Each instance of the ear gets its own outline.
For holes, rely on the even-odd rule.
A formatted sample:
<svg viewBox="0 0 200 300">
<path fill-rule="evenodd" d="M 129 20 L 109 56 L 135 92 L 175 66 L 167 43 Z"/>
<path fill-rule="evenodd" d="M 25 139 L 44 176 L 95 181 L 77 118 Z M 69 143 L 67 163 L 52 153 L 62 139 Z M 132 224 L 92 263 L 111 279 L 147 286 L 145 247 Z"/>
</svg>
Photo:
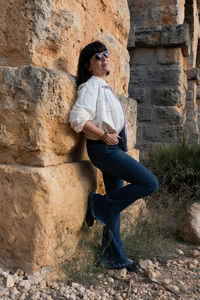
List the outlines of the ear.
<svg viewBox="0 0 200 300">
<path fill-rule="evenodd" d="M 89 63 L 85 63 L 85 66 L 90 72 L 89 68 L 90 64 Z"/>
</svg>

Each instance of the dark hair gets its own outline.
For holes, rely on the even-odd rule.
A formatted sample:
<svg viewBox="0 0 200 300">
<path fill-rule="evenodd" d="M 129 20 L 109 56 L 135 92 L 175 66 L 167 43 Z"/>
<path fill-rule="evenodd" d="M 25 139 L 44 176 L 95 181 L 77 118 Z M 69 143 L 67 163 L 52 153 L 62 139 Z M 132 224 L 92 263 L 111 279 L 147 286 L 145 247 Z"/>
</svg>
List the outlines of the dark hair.
<svg viewBox="0 0 200 300">
<path fill-rule="evenodd" d="M 83 48 L 80 54 L 78 66 L 78 70 L 77 87 L 77 89 L 79 85 L 85 82 L 92 76 L 92 72 L 90 72 L 86 66 L 86 64 L 90 62 L 91 57 L 96 53 L 101 53 L 99 52 L 107 51 L 107 49 L 105 45 L 98 41 L 96 41 L 89 44 Z"/>
</svg>

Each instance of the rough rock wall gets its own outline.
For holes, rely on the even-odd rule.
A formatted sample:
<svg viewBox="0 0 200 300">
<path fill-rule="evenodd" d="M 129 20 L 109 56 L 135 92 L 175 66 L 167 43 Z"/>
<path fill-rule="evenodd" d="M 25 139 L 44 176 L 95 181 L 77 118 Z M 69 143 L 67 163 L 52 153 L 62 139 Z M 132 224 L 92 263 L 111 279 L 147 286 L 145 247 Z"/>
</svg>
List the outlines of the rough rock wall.
<svg viewBox="0 0 200 300">
<path fill-rule="evenodd" d="M 61 0 L 57 1 L 43 0 L 21 0 L 17 1 L 11 0 L 0 2 L 1 20 L 1 27 L 0 38 L 2 46 L 0 50 L 0 61 L 1 65 L 15 66 L 32 65 L 54 69 L 63 71 L 76 76 L 79 53 L 80 49 L 88 43 L 95 40 L 100 40 L 104 42 L 112 54 L 111 59 L 112 65 L 110 81 L 117 93 L 127 94 L 129 75 L 129 57 L 127 49 L 127 41 L 130 24 L 128 6 L 127 1 L 119 0 L 99 0 L 95 1 L 83 0 Z M 13 35 L 13 28 L 15 33 Z"/>
<path fill-rule="evenodd" d="M 121 95 L 128 118 L 128 132 L 131 138 L 129 145 L 132 153 L 135 144 L 136 118 L 132 119 L 131 111 L 136 116 L 136 102 L 127 98 L 129 74 L 129 55 L 127 49 L 127 44 L 129 29 L 129 13 L 127 1 L 102 0 L 92 1 L 86 0 L 64 1 L 34 0 L 30 1 L 24 0 L 9 0 L 0 2 L 1 15 L 0 48 L 0 263 L 13 268 L 19 267 L 29 272 L 39 270 L 41 266 L 53 265 L 63 257 L 65 253 L 75 248 L 80 237 L 80 230 L 85 216 L 88 193 L 96 188 L 96 171 L 84 155 L 83 143 L 80 135 L 76 135 L 69 126 L 68 119 L 70 109 L 75 100 L 75 77 L 80 49 L 88 43 L 98 39 L 106 44 L 111 54 L 111 70 L 110 81 L 116 92 Z"/>
<path fill-rule="evenodd" d="M 130 57 L 130 74 L 129 95 L 138 101 L 138 117 L 137 146 L 141 151 L 141 156 L 147 156 L 151 149 L 162 143 L 175 143 L 182 140 L 184 134 L 193 141 L 198 141 L 199 136 L 198 115 L 198 107 L 196 99 L 196 93 L 198 82 L 198 44 L 199 24 L 198 9 L 199 1 L 193 0 L 160 0 L 156 1 L 148 0 L 128 0 L 131 17 L 131 27 L 128 46 Z"/>
</svg>

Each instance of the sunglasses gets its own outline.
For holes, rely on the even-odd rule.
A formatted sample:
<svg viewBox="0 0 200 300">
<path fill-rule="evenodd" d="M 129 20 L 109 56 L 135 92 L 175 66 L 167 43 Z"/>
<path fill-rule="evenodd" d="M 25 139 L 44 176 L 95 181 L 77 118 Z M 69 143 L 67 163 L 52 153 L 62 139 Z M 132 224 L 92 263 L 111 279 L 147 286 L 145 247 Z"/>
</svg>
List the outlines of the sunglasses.
<svg viewBox="0 0 200 300">
<path fill-rule="evenodd" d="M 98 61 L 102 60 L 103 56 L 105 57 L 103 58 L 109 58 L 109 52 L 107 51 L 103 51 L 102 53 L 98 53 L 94 54 L 95 59 Z"/>
</svg>

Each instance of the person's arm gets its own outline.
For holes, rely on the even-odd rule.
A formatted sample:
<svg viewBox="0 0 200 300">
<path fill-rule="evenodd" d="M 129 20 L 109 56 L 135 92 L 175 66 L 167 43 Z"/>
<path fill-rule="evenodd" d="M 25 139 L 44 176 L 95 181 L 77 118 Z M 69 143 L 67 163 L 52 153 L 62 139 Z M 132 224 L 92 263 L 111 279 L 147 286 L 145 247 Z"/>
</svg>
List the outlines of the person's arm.
<svg viewBox="0 0 200 300">
<path fill-rule="evenodd" d="M 95 136 L 96 136 L 97 139 L 102 140 L 108 145 L 114 145 L 118 144 L 119 140 L 117 139 L 120 138 L 116 133 L 110 134 L 106 134 L 106 139 L 105 136 L 105 132 L 94 124 L 89 120 L 88 120 L 83 127 L 83 129 L 82 131 L 86 134 L 91 134 Z"/>
<path fill-rule="evenodd" d="M 118 144 L 119 140 L 117 139 L 120 138 L 117 134 L 109 134 L 103 135 L 106 133 L 90 121 L 95 118 L 96 108 L 96 104 L 98 93 L 98 86 L 95 86 L 88 88 L 87 84 L 83 86 L 82 87 L 80 91 L 79 89 L 78 98 L 71 111 L 70 114 L 69 123 L 70 121 L 71 126 L 77 133 L 82 131 L 83 132 L 87 134 L 93 135 L 98 139 L 103 141 L 108 145 L 113 145 Z"/>
</svg>

